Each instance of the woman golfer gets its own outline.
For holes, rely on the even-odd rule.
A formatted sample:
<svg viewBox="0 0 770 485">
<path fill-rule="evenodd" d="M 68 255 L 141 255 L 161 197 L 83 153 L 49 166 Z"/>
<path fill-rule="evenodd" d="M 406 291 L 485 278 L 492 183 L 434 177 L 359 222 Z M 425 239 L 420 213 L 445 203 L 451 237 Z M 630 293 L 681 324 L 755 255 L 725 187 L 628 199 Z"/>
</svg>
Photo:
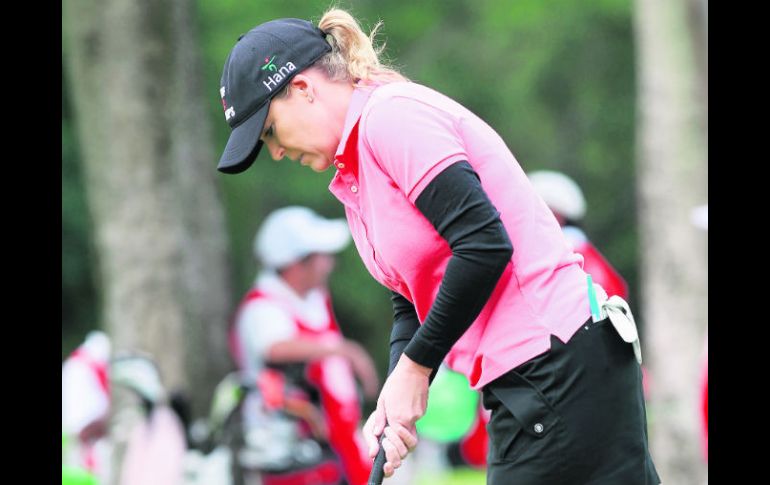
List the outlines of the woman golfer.
<svg viewBox="0 0 770 485">
<path fill-rule="evenodd" d="M 378 450 L 377 438 L 384 432 L 385 475 L 390 477 L 417 443 L 415 423 L 426 410 L 430 376 L 445 358 L 450 367 L 465 374 L 474 389 L 482 390 L 484 406 L 491 411 L 488 479 L 489 484 L 658 484 L 659 479 L 649 453 L 635 326 L 624 302 L 611 299 L 597 286 L 597 301 L 591 301 L 581 257 L 570 249 L 553 214 L 534 190 L 514 156 L 494 130 L 466 108 L 434 90 L 412 82 L 380 63 L 372 42 L 348 13 L 335 8 L 325 13 L 317 26 L 300 19 L 280 19 L 261 24 L 240 37 L 226 60 L 220 90 L 225 116 L 233 131 L 217 168 L 225 174 L 246 171 L 264 145 L 274 159 L 290 158 L 319 172 L 335 167 L 329 189 L 344 205 L 350 230 L 363 262 L 374 278 L 392 291 L 394 318 L 391 340 L 391 370 L 364 430 L 372 458 Z"/>
</svg>

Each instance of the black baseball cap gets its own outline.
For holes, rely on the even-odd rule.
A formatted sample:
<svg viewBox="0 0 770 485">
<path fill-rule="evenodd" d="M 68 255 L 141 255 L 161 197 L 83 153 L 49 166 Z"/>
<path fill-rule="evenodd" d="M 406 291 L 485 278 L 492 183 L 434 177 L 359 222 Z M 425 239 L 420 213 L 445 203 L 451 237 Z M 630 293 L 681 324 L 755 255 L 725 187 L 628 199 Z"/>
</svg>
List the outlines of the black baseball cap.
<svg viewBox="0 0 770 485">
<path fill-rule="evenodd" d="M 264 143 L 260 140 L 271 99 L 285 87 L 294 76 L 311 65 L 322 56 L 332 50 L 323 32 L 311 23 L 302 19 L 284 18 L 263 23 L 240 37 L 227 58 L 222 75 L 220 92 L 226 119 L 232 131 L 217 168 L 222 173 L 239 173 L 251 166 Z"/>
</svg>

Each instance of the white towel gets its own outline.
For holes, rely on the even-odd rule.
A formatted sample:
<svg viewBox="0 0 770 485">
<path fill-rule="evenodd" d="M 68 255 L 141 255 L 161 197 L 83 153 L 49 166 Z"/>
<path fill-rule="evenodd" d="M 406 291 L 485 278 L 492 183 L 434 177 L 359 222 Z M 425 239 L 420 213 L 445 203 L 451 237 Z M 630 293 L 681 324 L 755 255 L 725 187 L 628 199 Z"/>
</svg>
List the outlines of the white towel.
<svg viewBox="0 0 770 485">
<path fill-rule="evenodd" d="M 613 296 L 608 299 L 600 302 L 601 316 L 602 319 L 609 317 L 611 322 L 618 333 L 625 342 L 632 344 L 635 356 L 637 361 L 641 366 L 642 360 L 640 342 L 636 324 L 633 316 L 627 302 L 622 298 L 618 296 Z"/>
</svg>

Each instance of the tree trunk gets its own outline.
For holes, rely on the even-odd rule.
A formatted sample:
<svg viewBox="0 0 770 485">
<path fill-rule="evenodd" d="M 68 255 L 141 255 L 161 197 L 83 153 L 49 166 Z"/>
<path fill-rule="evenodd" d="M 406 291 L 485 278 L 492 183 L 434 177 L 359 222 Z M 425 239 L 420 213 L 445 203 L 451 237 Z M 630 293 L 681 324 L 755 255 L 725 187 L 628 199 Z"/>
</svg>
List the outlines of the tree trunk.
<svg viewBox="0 0 770 485">
<path fill-rule="evenodd" d="M 201 75 L 194 24 L 194 3 L 189 0 L 65 0 L 63 7 L 63 29 L 67 67 L 83 157 L 88 201 L 94 222 L 102 291 L 103 325 L 113 339 L 114 350 L 139 350 L 149 352 L 158 365 L 167 389 L 185 391 L 192 399 L 194 417 L 207 413 L 212 389 L 228 369 L 226 327 L 230 297 L 225 223 L 215 178 L 215 158 L 201 90 Z"/>
<path fill-rule="evenodd" d="M 707 235 L 689 223 L 692 208 L 707 203 L 707 83 L 702 79 L 703 65 L 698 60 L 700 46 L 695 45 L 692 27 L 698 23 L 689 18 L 688 2 L 683 0 L 637 0 L 635 4 L 639 94 L 638 162 L 637 167 L 640 220 L 641 263 L 643 313 L 646 329 L 643 347 L 651 380 L 649 405 L 651 451 L 663 483 L 703 484 L 707 469 L 700 447 L 701 433 L 699 422 L 698 389 L 708 317 Z"/>
</svg>

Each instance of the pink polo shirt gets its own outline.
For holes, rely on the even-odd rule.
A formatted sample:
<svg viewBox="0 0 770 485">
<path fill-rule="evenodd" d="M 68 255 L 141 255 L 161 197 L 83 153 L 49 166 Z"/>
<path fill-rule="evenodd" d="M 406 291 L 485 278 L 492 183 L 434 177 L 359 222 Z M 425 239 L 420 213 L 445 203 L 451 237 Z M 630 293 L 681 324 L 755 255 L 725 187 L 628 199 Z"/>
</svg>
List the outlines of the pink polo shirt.
<svg viewBox="0 0 770 485">
<path fill-rule="evenodd" d="M 373 87 L 358 87 L 354 92 L 347 114 L 342 138 L 335 157 L 336 172 L 329 189 L 343 203 L 355 245 L 367 269 L 384 286 L 401 294 L 414 304 L 420 323 L 424 321 L 434 301 L 451 254 L 448 244 L 414 205 L 419 195 L 435 176 L 454 163 L 466 159 L 480 176 L 482 186 L 498 211 L 514 248 L 512 257 L 489 300 L 475 321 L 452 348 L 445 361 L 450 367 L 466 375 L 474 389 L 478 389 L 520 364 L 548 350 L 552 333 L 565 343 L 590 316 L 586 278 L 582 268 L 583 257 L 572 251 L 551 211 L 537 195 L 519 164 L 498 134 L 476 115 L 446 96 L 416 83 L 399 82 Z"/>
</svg>

